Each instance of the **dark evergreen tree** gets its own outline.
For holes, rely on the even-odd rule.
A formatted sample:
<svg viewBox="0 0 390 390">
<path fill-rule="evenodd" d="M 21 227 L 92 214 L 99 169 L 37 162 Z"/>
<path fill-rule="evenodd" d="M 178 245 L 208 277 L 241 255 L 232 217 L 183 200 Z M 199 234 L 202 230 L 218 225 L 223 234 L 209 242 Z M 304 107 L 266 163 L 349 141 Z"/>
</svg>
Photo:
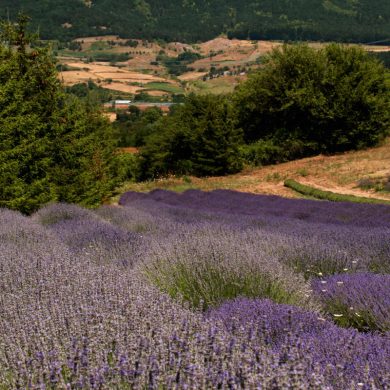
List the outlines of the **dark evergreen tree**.
<svg viewBox="0 0 390 390">
<path fill-rule="evenodd" d="M 110 125 L 94 108 L 83 105 L 78 101 L 72 100 L 65 94 L 57 76 L 56 68 L 48 48 L 34 45 L 35 37 L 26 32 L 28 17 L 20 15 L 17 24 L 5 23 L 1 24 L 0 68 L 0 206 L 21 210 L 26 213 L 31 213 L 43 204 L 52 201 L 63 201 L 76 202 L 88 205 L 96 204 L 105 196 L 114 183 L 112 178 L 111 163 L 113 156 L 113 147 L 110 140 Z"/>
<path fill-rule="evenodd" d="M 195 41 L 212 39 L 224 32 L 231 38 L 250 39 L 309 40 L 356 42 L 371 42 L 390 38 L 390 2 L 386 0 L 267 0 L 215 0 L 211 1 L 199 0 L 184 1 L 178 0 L 95 0 L 91 3 L 80 0 L 0 0 L 0 17 L 14 17 L 21 8 L 33 17 L 34 28 L 39 28 L 44 39 L 70 40 L 76 37 L 107 34 L 118 34 L 124 37 L 148 39 L 152 38 L 163 39 L 170 41 Z"/>
<path fill-rule="evenodd" d="M 153 135 L 146 140 L 146 144 L 141 153 L 141 161 L 144 178 L 154 177 L 171 174 L 191 174 L 202 176 L 222 175 L 239 171 L 242 167 L 239 151 L 239 146 L 242 142 L 241 130 L 237 128 L 237 123 L 230 103 L 226 97 L 209 95 L 203 96 L 191 95 L 183 106 L 177 108 L 171 116 L 162 119 Z"/>
<path fill-rule="evenodd" d="M 185 125 L 191 131 L 193 173 L 200 176 L 211 175 L 211 176 L 237 172 L 243 167 L 239 156 L 238 146 L 242 143 L 242 137 L 241 130 L 237 129 L 237 123 L 230 103 L 227 98 L 209 95 L 203 96 L 191 95 L 181 111 L 177 114 L 179 122 Z"/>
</svg>

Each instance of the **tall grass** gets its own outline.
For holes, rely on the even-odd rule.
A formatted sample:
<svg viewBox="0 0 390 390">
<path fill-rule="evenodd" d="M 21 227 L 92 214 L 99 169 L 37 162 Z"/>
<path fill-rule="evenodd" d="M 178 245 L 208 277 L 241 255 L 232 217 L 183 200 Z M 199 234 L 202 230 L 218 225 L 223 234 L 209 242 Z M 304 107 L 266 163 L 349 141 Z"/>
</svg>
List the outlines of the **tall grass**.
<svg viewBox="0 0 390 390">
<path fill-rule="evenodd" d="M 315 306 L 309 295 L 309 287 L 302 277 L 283 265 L 269 253 L 265 253 L 260 242 L 250 233 L 239 233 L 227 230 L 220 230 L 215 226 L 211 225 L 184 235 L 180 241 L 156 245 L 147 262 L 143 264 L 143 271 L 152 283 L 171 296 L 188 302 L 193 307 L 204 309 L 217 305 L 226 300 L 238 297 L 268 298 L 276 302 L 313 308 Z"/>
</svg>

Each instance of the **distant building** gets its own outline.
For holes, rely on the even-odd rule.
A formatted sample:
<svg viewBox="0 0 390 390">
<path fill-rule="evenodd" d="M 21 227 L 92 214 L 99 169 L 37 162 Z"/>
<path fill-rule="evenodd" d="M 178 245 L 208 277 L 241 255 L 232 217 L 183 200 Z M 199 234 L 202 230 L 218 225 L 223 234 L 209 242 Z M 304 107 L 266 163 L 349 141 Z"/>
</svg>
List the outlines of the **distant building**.
<svg viewBox="0 0 390 390">
<path fill-rule="evenodd" d="M 108 108 L 119 109 L 128 109 L 128 106 L 133 102 L 130 100 L 114 100 L 104 104 L 104 107 Z"/>
<path fill-rule="evenodd" d="M 129 100 L 115 100 L 114 102 L 113 100 L 113 104 L 114 104 L 117 105 L 115 104 L 121 105 L 126 104 L 128 105 L 133 101 Z"/>
<path fill-rule="evenodd" d="M 165 113 L 169 112 L 170 107 L 178 103 L 164 102 L 133 102 L 130 100 L 115 100 L 104 104 L 104 107 L 107 109 L 124 110 L 128 110 L 129 106 L 134 106 L 138 108 L 143 111 L 147 109 L 152 107 L 156 107 L 160 109 Z"/>
</svg>

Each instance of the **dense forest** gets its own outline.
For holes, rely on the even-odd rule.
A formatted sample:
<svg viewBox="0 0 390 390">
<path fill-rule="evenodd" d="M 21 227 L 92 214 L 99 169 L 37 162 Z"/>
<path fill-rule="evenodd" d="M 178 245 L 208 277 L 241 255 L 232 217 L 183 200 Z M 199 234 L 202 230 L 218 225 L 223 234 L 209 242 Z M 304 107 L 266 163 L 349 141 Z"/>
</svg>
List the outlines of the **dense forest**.
<svg viewBox="0 0 390 390">
<path fill-rule="evenodd" d="M 224 33 L 233 38 L 247 39 L 314 40 L 354 42 L 366 42 L 383 41 L 388 43 L 390 38 L 390 2 L 386 0 L 258 0 L 251 1 L 233 0 L 97 0 L 90 1 L 77 0 L 0 0 L 0 17 L 14 19 L 19 11 L 23 10 L 32 17 L 32 29 L 38 29 L 42 38 L 47 39 L 69 40 L 75 37 L 108 34 L 118 34 L 124 37 L 149 39 L 158 38 L 170 41 L 182 41 L 191 42 L 207 40 Z"/>
</svg>

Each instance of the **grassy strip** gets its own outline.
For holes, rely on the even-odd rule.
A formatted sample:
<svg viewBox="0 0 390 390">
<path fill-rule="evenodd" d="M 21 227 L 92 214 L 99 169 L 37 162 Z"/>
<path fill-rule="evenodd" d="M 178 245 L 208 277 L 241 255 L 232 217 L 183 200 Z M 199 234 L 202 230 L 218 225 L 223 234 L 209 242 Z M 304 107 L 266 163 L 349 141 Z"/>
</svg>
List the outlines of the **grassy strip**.
<svg viewBox="0 0 390 390">
<path fill-rule="evenodd" d="M 184 93 L 184 90 L 180 87 L 179 86 L 164 82 L 150 82 L 143 87 L 145 87 L 145 91 L 152 90 L 156 90 L 170 93 L 174 93 L 178 94 L 180 93 Z"/>
<path fill-rule="evenodd" d="M 262 298 L 267 298 L 279 303 L 295 305 L 299 306 L 302 302 L 301 297 L 287 290 L 279 283 L 267 275 L 257 272 L 248 272 L 238 275 L 231 271 L 211 262 L 207 262 L 194 267 L 189 263 L 181 262 L 174 264 L 163 264 L 162 262 L 153 264 L 153 268 L 145 270 L 145 274 L 152 283 L 175 299 L 179 298 L 190 303 L 191 307 L 205 310 L 210 307 L 217 306 L 226 300 L 230 300 L 239 297 Z"/>
<path fill-rule="evenodd" d="M 390 201 L 374 198 L 358 197 L 358 196 L 342 194 L 334 193 L 335 192 L 321 190 L 310 186 L 304 185 L 292 179 L 287 179 L 284 183 L 285 186 L 298 192 L 304 195 L 310 196 L 315 198 L 320 199 L 331 201 L 342 202 L 367 203 L 376 204 L 385 204 L 390 205 Z"/>
</svg>

